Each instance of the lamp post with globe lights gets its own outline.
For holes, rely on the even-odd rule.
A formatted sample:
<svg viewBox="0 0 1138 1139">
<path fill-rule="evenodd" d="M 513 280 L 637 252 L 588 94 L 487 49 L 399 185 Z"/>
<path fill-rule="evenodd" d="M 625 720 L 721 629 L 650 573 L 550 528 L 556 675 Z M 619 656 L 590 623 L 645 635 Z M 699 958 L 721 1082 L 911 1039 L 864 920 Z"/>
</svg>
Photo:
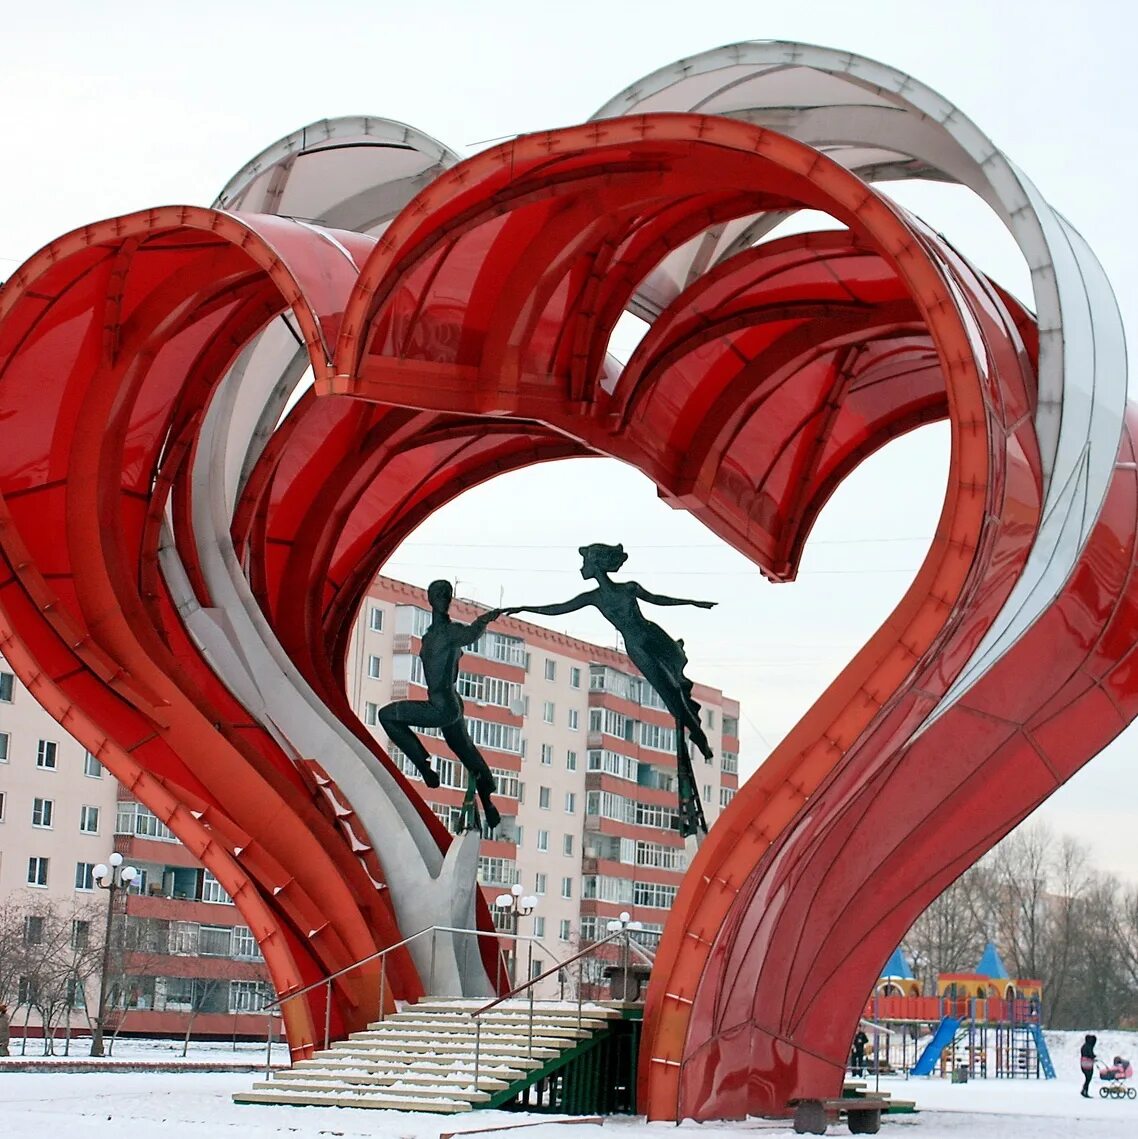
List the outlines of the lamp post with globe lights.
<svg viewBox="0 0 1138 1139">
<path fill-rule="evenodd" d="M 537 907 L 537 898 L 533 896 L 523 896 L 523 886 L 519 883 L 515 883 L 508 894 L 501 894 L 495 899 L 494 906 L 500 913 L 512 915 L 510 932 L 513 936 L 512 947 L 510 955 L 510 989 L 517 988 L 518 937 L 521 917 L 530 915 Z M 532 968 L 532 940 L 529 944 L 528 960 Z"/>
<path fill-rule="evenodd" d="M 632 989 L 631 976 L 631 937 L 633 932 L 643 929 L 642 922 L 632 920 L 629 912 L 623 910 L 617 918 L 607 921 L 606 929 L 610 934 L 622 932 L 621 945 L 620 978 L 620 1000 L 630 1000 L 629 994 Z M 617 999 L 615 990 L 612 998 Z"/>
<path fill-rule="evenodd" d="M 120 891 L 128 889 L 131 882 L 137 878 L 139 872 L 135 867 L 123 864 L 123 856 L 116 851 L 109 856 L 107 862 L 96 865 L 93 871 L 94 884 L 109 893 L 102 956 L 98 1010 L 93 1032 L 90 1056 L 101 1058 L 104 1054 L 104 1032 L 109 980 L 113 921 L 116 899 Z"/>
</svg>

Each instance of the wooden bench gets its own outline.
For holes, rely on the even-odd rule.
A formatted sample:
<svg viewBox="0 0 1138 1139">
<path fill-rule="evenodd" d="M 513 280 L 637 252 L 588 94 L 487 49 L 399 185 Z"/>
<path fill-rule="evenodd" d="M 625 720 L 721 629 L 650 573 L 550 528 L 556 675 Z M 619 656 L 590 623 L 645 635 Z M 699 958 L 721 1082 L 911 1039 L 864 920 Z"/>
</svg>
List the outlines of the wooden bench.
<svg viewBox="0 0 1138 1139">
<path fill-rule="evenodd" d="M 795 1108 L 794 1127 L 796 1134 L 809 1134 L 824 1135 L 831 1117 L 845 1115 L 851 1134 L 874 1134 L 879 1131 L 882 1112 L 890 1107 L 891 1101 L 887 1099 L 862 1096 L 832 1099 L 816 1099 L 802 1098 L 791 1101 L 790 1106 Z"/>
</svg>

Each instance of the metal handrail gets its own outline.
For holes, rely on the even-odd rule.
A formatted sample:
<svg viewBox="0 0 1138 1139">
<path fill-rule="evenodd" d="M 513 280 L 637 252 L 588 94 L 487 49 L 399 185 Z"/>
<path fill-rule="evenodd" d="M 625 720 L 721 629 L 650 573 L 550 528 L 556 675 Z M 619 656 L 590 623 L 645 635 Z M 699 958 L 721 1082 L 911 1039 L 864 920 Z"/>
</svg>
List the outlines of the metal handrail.
<svg viewBox="0 0 1138 1139">
<path fill-rule="evenodd" d="M 609 934 L 606 938 L 595 942 L 554 966 L 485 1005 L 473 1011 L 468 1015 L 476 1018 L 505 1001 L 528 989 L 532 989 L 536 984 L 578 960 L 587 957 L 601 947 L 623 936 L 624 930 L 619 930 Z"/>
<path fill-rule="evenodd" d="M 385 1019 L 387 956 L 428 934 L 434 936 L 439 933 L 463 934 L 517 942 L 522 941 L 530 942 L 532 955 L 532 943 L 537 939 L 531 935 L 443 926 L 431 926 L 420 930 L 399 942 L 376 952 L 304 987 L 277 998 L 263 1005 L 259 1011 L 269 1013 L 286 1003 L 322 987 L 326 990 L 325 1005 L 324 1048 L 330 1047 L 331 1019 L 331 990 L 333 982 L 342 976 L 377 960 L 381 963 L 379 1006 L 378 1020 Z M 432 939 L 432 953 L 428 988 L 433 987 L 435 943 Z M 497 968 L 500 976 L 502 953 L 498 952 Z"/>
<path fill-rule="evenodd" d="M 578 962 L 577 995 L 577 1027 L 579 1031 L 582 1025 L 583 985 L 583 960 L 603 947 L 618 940 L 622 942 L 622 965 L 625 972 L 624 985 L 627 986 L 627 975 L 633 931 L 624 927 L 593 943 L 538 975 L 530 977 L 525 983 L 514 988 L 470 1013 L 475 1025 L 475 1038 L 473 1086 L 476 1092 L 479 1087 L 480 1076 L 482 1015 L 518 994 L 528 991 L 528 1056 L 532 1061 L 534 1032 L 534 988 L 538 983 L 559 972 L 574 962 Z"/>
</svg>

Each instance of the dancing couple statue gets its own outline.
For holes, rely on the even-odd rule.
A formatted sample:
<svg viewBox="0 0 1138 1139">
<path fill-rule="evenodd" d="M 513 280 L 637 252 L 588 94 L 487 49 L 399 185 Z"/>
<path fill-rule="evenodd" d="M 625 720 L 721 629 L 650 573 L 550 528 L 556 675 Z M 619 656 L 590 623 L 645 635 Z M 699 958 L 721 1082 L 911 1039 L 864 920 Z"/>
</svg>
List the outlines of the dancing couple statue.
<svg viewBox="0 0 1138 1139">
<path fill-rule="evenodd" d="M 674 640 L 658 625 L 644 617 L 639 602 L 663 606 L 690 605 L 709 610 L 715 602 L 680 599 L 651 593 L 635 581 L 616 582 L 609 576 L 619 570 L 627 558 L 622 545 L 594 544 L 580 547 L 582 578 L 595 581 L 596 587 L 564 602 L 546 605 L 525 605 L 487 611 L 468 625 L 452 621 L 448 613 L 453 594 L 449 581 L 434 581 L 427 590 L 433 618 L 423 637 L 420 653 L 427 687 L 427 701 L 398 701 L 381 708 L 378 719 L 390 738 L 411 760 L 429 787 L 439 786 L 439 778 L 430 765 L 429 754 L 411 727 L 436 727 L 474 779 L 489 831 L 496 827 L 501 818 L 491 799 L 496 785 L 491 771 L 468 734 L 456 685 L 462 649 L 480 639 L 487 625 L 499 617 L 521 613 L 556 616 L 595 606 L 622 635 L 627 654 L 659 696 L 675 722 L 680 834 L 686 837 L 706 833 L 707 826 L 699 796 L 687 741 L 688 737 L 708 760 L 714 754 L 700 721 L 700 704 L 692 697 L 692 681 L 684 674 L 688 661 L 682 640 Z"/>
</svg>

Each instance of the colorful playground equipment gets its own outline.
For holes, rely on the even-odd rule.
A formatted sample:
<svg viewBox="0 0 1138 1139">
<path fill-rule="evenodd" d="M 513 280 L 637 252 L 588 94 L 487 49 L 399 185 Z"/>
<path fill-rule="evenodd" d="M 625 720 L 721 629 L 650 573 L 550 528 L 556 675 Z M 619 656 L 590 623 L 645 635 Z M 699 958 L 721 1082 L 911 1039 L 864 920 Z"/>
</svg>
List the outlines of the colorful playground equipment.
<svg viewBox="0 0 1138 1139">
<path fill-rule="evenodd" d="M 169 205 L 82 226 L 31 257 L 0 289 L 0 644 L 32 695 L 181 839 L 221 882 L 258 940 L 279 995 L 294 1059 L 427 992 L 485 999 L 493 990 L 494 926 L 474 886 L 478 835 L 451 836 L 355 715 L 344 691 L 345 657 L 363 593 L 398 544 L 436 509 L 494 475 L 552 459 L 605 455 L 632 464 L 774 582 L 793 582 L 815 519 L 843 479 L 891 440 L 935 420 L 951 425 L 950 473 L 934 540 L 903 600 L 726 808 L 700 847 L 670 911 L 649 986 L 638 1072 L 639 1105 L 653 1120 L 787 1114 L 794 1102 L 826 1103 L 841 1092 L 850 1044 L 882 961 L 932 899 L 1138 717 L 1138 466 L 1121 315 L 1099 262 L 1073 226 L 961 111 L 909 75 L 847 51 L 759 40 L 696 54 L 634 82 L 584 123 L 513 138 L 465 160 L 412 127 L 369 116 L 315 123 L 268 148 L 234 177 L 213 208 Z M 966 186 L 1007 226 L 1031 270 L 1033 296 L 1017 299 L 957 253 L 948 224 L 928 225 L 873 185 L 901 178 Z M 1006 993 L 933 998 L 942 1054 L 964 1024 L 1020 1027 L 1044 1054 L 1032 1020 L 990 1020 Z M 625 365 L 609 355 L 610 336 L 626 311 L 652 325 Z M 839 227 L 784 234 L 782 222 L 823 212 Z M 1022 1042 L 1014 1032 L 1002 1048 L 1014 1069 Z"/>
<path fill-rule="evenodd" d="M 891 957 L 864 1012 L 865 1023 L 879 1032 L 880 1042 L 872 1050 L 889 1070 L 904 1070 L 915 1076 L 926 1076 L 938 1071 L 957 1080 L 972 1078 L 1054 1078 L 1055 1072 L 1040 1025 L 1043 992 L 1039 979 L 1010 978 L 994 944 L 988 942 L 974 972 L 937 974 L 935 996 L 924 996 L 899 947 Z M 931 1031 L 931 1037 L 922 1045 L 918 1043 Z"/>
</svg>

